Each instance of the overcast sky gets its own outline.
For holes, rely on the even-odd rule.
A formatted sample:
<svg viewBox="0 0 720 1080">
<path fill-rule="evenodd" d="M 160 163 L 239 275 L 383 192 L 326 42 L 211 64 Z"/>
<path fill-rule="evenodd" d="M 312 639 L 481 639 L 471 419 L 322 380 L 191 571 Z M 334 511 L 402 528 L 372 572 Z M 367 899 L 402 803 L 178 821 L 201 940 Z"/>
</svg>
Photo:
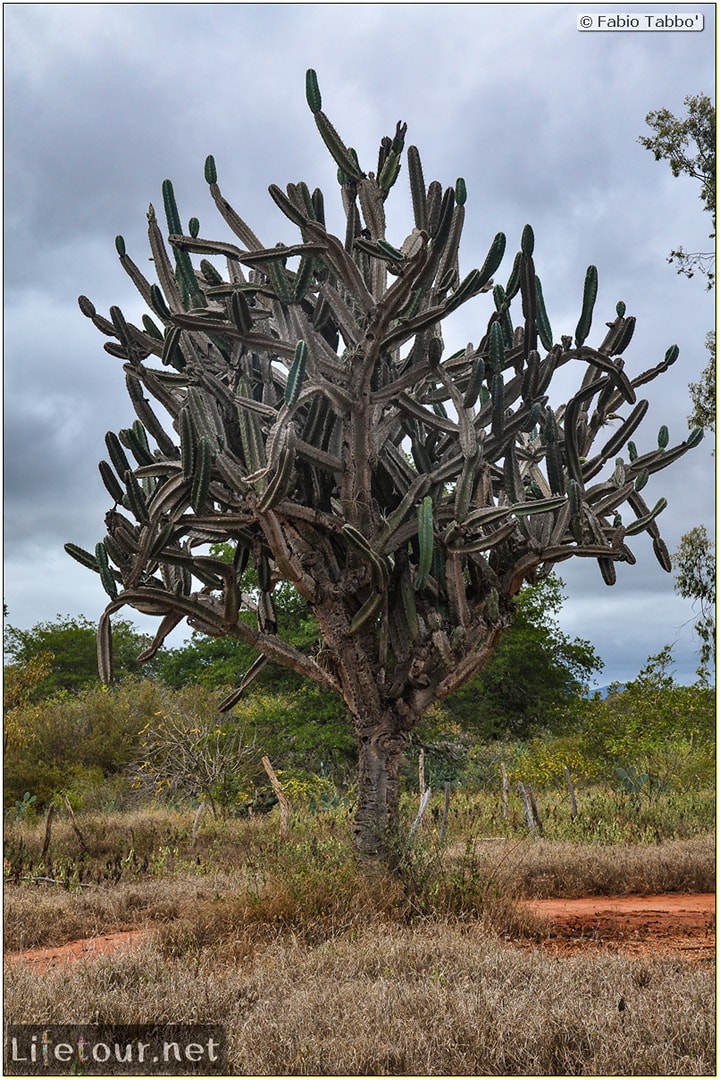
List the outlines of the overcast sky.
<svg viewBox="0 0 720 1080">
<path fill-rule="evenodd" d="M 498 278 L 506 279 L 526 221 L 535 228 L 535 258 L 556 340 L 575 331 L 587 264 L 597 264 L 600 284 L 591 344 L 597 343 L 620 298 L 638 323 L 625 363 L 631 376 L 658 362 L 672 343 L 680 345 L 680 361 L 646 390 L 652 407 L 635 439 L 641 453 L 654 448 L 659 425 L 668 424 L 673 444 L 687 434 L 688 390 L 708 361 L 704 338 L 714 322 L 714 304 L 701 279 L 680 277 L 665 259 L 673 247 L 708 251 L 711 225 L 692 179 L 677 178 L 638 143 L 649 110 L 665 107 L 680 115 L 687 94 L 714 93 L 714 5 L 692 4 L 705 18 L 704 32 L 577 32 L 578 12 L 678 12 L 684 5 L 446 4 L 5 4 L 5 596 L 11 624 L 23 628 L 66 614 L 98 618 L 106 599 L 97 578 L 63 553 L 68 539 L 92 550 L 104 534 L 103 516 L 111 503 L 97 472 L 106 430 L 129 426 L 135 417 L 126 395 L 122 363 L 102 351 L 103 339 L 77 307 L 77 295 L 87 294 L 103 314 L 114 303 L 136 322 L 145 309 L 117 261 L 113 238 L 120 232 L 134 261 L 147 267 L 146 214 L 149 202 L 162 205 L 161 182 L 172 177 L 183 219 L 199 216 L 202 236 L 228 237 L 202 178 L 205 156 L 215 154 L 222 191 L 267 245 L 296 240 L 295 231 L 267 195 L 268 184 L 304 181 L 324 189 L 331 225 L 341 223 L 335 169 L 316 132 L 304 95 L 304 70 L 317 69 L 325 110 L 368 170 L 374 168 L 379 140 L 403 119 L 422 156 L 426 181 L 465 178 L 469 194 L 460 271 L 480 265 L 496 231 L 506 232 L 509 251 Z M 637 566 L 619 565 L 617 586 L 605 587 L 595 561 L 577 560 L 560 567 L 569 594 L 560 619 L 566 633 L 590 640 L 605 663 L 600 684 L 635 677 L 648 656 L 675 642 L 676 677 L 692 682 L 697 662 L 692 606 L 674 593 L 673 578 L 657 565 L 645 535 L 633 540 Z M 714 524 L 715 466 L 710 437 L 678 463 L 651 478 L 646 499 L 669 499 L 659 524 L 671 552 L 691 526 Z M 481 295 L 457 317 L 446 351 L 480 339 L 492 301 Z M 387 205 L 389 241 L 399 244 L 409 230 L 409 193 L 401 175 Z M 127 611 L 146 632 L 155 622 Z"/>
</svg>

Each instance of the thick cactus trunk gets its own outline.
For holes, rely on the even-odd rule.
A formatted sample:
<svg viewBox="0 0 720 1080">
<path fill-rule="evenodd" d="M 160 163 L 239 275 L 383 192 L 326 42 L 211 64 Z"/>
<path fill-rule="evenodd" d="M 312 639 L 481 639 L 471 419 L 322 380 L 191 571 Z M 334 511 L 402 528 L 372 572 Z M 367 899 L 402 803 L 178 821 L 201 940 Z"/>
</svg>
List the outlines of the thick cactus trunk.
<svg viewBox="0 0 720 1080">
<path fill-rule="evenodd" d="M 371 727 L 365 726 L 358 736 L 358 797 L 354 828 L 355 846 L 361 858 L 386 864 L 392 868 L 398 854 L 398 844 L 400 773 L 402 754 L 408 742 L 409 735 L 399 729 L 398 717 L 388 714 L 383 716 Z"/>
</svg>

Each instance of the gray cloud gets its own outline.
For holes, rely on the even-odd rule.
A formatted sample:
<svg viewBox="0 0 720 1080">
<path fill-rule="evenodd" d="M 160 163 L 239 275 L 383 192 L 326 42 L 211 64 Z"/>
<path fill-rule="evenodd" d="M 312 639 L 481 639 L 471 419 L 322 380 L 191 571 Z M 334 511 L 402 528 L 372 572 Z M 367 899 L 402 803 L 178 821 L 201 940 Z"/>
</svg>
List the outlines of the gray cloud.
<svg viewBox="0 0 720 1080">
<path fill-rule="evenodd" d="M 427 180 L 465 177 L 470 197 L 462 260 L 466 270 L 480 263 L 495 232 L 507 232 L 510 258 L 528 221 L 536 232 L 536 256 L 555 336 L 575 331 L 587 263 L 599 266 L 598 331 L 622 298 L 639 321 L 626 364 L 633 375 L 658 361 L 673 341 L 681 347 L 681 360 L 648 391 L 652 413 L 636 439 L 641 450 L 651 448 L 660 422 L 678 439 L 685 434 L 689 384 L 705 366 L 704 336 L 715 315 L 701 282 L 678 277 L 664 260 L 679 242 L 694 251 L 708 246 L 709 224 L 692 181 L 675 178 L 638 143 L 647 111 L 664 106 L 680 112 L 685 96 L 714 86 L 714 7 L 699 5 L 707 20 L 704 34 L 578 34 L 575 9 L 563 5 L 119 4 L 13 5 L 5 9 L 6 531 L 6 596 L 13 625 L 28 626 L 59 613 L 99 615 L 104 601 L 95 576 L 66 558 L 61 545 L 69 538 L 89 548 L 101 537 L 108 500 L 97 471 L 105 432 L 132 422 L 121 365 L 102 351 L 102 339 L 77 308 L 77 294 L 88 294 L 101 312 L 118 303 L 130 319 L 139 319 L 143 308 L 116 259 L 112 238 L 121 232 L 134 259 L 147 269 L 146 212 L 150 201 L 159 207 L 162 178 L 173 177 L 183 218 L 198 215 L 205 235 L 227 236 L 202 179 L 205 155 L 216 155 L 222 190 L 266 243 L 294 239 L 294 231 L 267 196 L 267 184 L 302 179 L 324 189 L 332 224 L 342 227 L 334 166 L 318 139 L 304 99 L 304 69 L 317 68 L 326 110 L 370 169 L 381 137 L 403 118 L 421 151 Z M 561 566 L 571 595 L 561 616 L 567 631 L 592 640 L 607 663 L 603 680 L 636 674 L 648 654 L 678 636 L 678 668 L 691 679 L 694 668 L 690 605 L 673 594 L 672 580 L 637 543 L 638 566 L 621 569 L 622 588 L 606 589 L 593 563 Z M 689 527 L 714 520 L 714 462 L 708 444 L 652 480 L 652 496 L 669 498 L 661 525 L 671 551 Z M 487 297 L 448 322 L 447 338 L 476 341 L 488 317 Z M 400 242 L 411 225 L 407 192 L 400 182 L 388 202 L 389 220 Z M 571 391 L 579 373 L 566 371 L 557 392 Z"/>
</svg>

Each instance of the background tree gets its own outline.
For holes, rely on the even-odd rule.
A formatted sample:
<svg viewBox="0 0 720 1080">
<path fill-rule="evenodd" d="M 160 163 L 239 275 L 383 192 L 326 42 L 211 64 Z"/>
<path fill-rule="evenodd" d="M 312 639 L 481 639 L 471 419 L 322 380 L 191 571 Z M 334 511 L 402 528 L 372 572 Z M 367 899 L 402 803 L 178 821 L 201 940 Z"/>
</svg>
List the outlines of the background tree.
<svg viewBox="0 0 720 1080">
<path fill-rule="evenodd" d="M 58 615 L 55 621 L 40 622 L 27 631 L 8 625 L 4 632 L 5 650 L 16 669 L 21 670 L 43 658 L 43 674 L 33 682 L 33 697 L 37 699 L 50 696 L 61 691 L 76 692 L 89 684 L 98 683 L 97 648 L 97 626 L 82 615 L 75 617 Z M 136 657 L 150 644 L 151 638 L 141 634 L 128 620 L 118 619 L 114 626 L 114 641 L 117 677 L 139 673 L 143 666 Z"/>
<path fill-rule="evenodd" d="M 680 790 L 685 787 L 699 788 L 713 783 L 715 768 L 715 704 L 713 691 L 705 687 L 677 685 L 672 674 L 672 653 L 667 645 L 658 655 L 649 657 L 645 666 L 636 678 L 624 686 L 613 685 L 604 699 L 596 696 L 589 700 L 578 699 L 574 708 L 579 734 L 576 746 L 594 770 L 594 778 L 614 782 L 629 795 L 653 795 L 665 790 Z"/>
<path fill-rule="evenodd" d="M 716 592 L 716 571 L 715 548 L 705 527 L 697 526 L 682 536 L 679 549 L 675 554 L 677 568 L 675 576 L 675 589 L 683 597 L 696 601 L 699 607 L 699 615 L 695 623 L 695 630 L 701 641 L 699 675 L 702 682 L 708 682 L 716 660 L 715 606 Z"/>
<path fill-rule="evenodd" d="M 54 657 L 48 652 L 41 652 L 22 663 L 13 663 L 4 666 L 4 710 L 8 711 L 25 704 L 42 695 L 40 688 L 51 673 L 51 665 Z"/>
<path fill-rule="evenodd" d="M 714 432 L 716 419 L 716 331 L 711 331 L 706 335 L 705 344 L 710 354 L 710 358 L 697 383 L 690 383 L 689 388 L 693 409 L 688 418 L 688 423 L 693 427 L 700 426 Z"/>
<path fill-rule="evenodd" d="M 122 801 L 128 794 L 127 769 L 136 757 L 139 733 L 159 708 L 159 690 L 152 680 L 126 678 L 116 686 L 88 685 L 74 694 L 60 693 L 40 700 L 23 703 L 5 715 L 6 742 L 3 778 L 5 807 L 12 806 L 27 790 L 36 796 L 36 809 L 43 809 L 60 791 L 70 795 L 76 804 L 100 806 L 103 802 Z"/>
<path fill-rule="evenodd" d="M 650 112 L 645 119 L 654 132 L 652 137 L 640 137 L 640 142 L 654 153 L 656 160 L 668 161 L 674 176 L 686 174 L 700 181 L 700 197 L 713 222 L 713 238 L 716 224 L 716 126 L 715 109 L 709 97 L 701 94 L 686 97 L 687 116 L 680 120 L 666 109 Z M 675 588 L 683 597 L 695 600 L 700 604 L 700 615 L 694 627 L 701 640 L 699 677 L 704 681 L 708 680 L 710 664 L 715 662 L 715 565 L 714 548 L 705 526 L 698 526 L 683 535 L 675 557 L 678 566 Z M 715 431 L 716 407 L 716 334 L 713 330 L 707 334 L 705 342 L 710 358 L 697 383 L 689 383 L 689 389 L 693 407 L 688 424 Z M 681 248 L 671 253 L 668 261 L 677 263 L 679 272 L 691 278 L 696 269 L 706 276 L 708 290 L 714 285 L 714 253 L 687 254 Z"/>
<path fill-rule="evenodd" d="M 700 197 L 707 212 L 711 215 L 713 227 L 710 237 L 714 239 L 716 224 L 716 123 L 715 108 L 708 96 L 701 94 L 687 96 L 684 101 L 688 111 L 684 118 L 677 118 L 667 109 L 651 111 L 645 120 L 654 132 L 653 136 L 641 136 L 639 141 L 654 153 L 655 159 L 667 161 L 676 177 L 684 174 L 700 181 Z M 710 359 L 698 383 L 690 383 L 690 391 L 694 409 L 688 420 L 691 425 L 715 430 L 716 394 L 716 353 L 715 332 L 711 330 L 706 337 L 706 346 L 710 353 Z M 697 269 L 706 277 L 708 290 L 714 286 L 715 252 L 687 254 L 681 247 L 671 253 L 668 262 L 677 264 L 678 272 L 692 278 Z"/>
<path fill-rule="evenodd" d="M 684 100 L 688 115 L 682 118 L 675 117 L 667 108 L 651 111 L 645 118 L 654 135 L 639 137 L 640 143 L 653 152 L 656 160 L 668 161 L 674 176 L 687 175 L 700 181 L 700 196 L 705 210 L 711 214 L 713 230 L 709 237 L 714 238 L 716 222 L 716 126 L 715 107 L 707 94 L 688 95 Z M 668 261 L 677 265 L 677 272 L 692 278 L 697 270 L 708 278 L 707 289 L 713 288 L 714 280 L 715 252 L 686 253 L 681 247 L 671 252 Z"/>
<path fill-rule="evenodd" d="M 563 600 L 563 582 L 554 574 L 535 585 L 524 586 L 518 597 L 514 620 L 480 674 L 446 701 L 442 707 L 447 719 L 485 740 L 514 738 L 525 739 L 543 730 L 556 730 L 563 725 L 564 711 L 570 701 L 584 692 L 593 673 L 602 670 L 602 662 L 588 641 L 570 638 L 561 630 L 554 616 L 560 611 Z"/>
<path fill-rule="evenodd" d="M 153 207 L 148 212 L 150 246 L 159 284 L 149 283 L 117 237 L 119 259 L 154 314 L 135 327 L 113 306 L 105 319 L 85 296 L 79 307 L 109 339 L 104 348 L 124 361 L 127 388 L 137 415 L 131 427 L 106 436 L 108 455 L 100 470 L 114 505 L 106 517 L 106 535 L 91 553 L 69 543 L 67 551 L 98 574 L 110 598 L 97 630 L 102 678 L 112 679 L 110 616 L 126 604 L 162 620 L 148 660 L 183 617 L 203 634 L 234 636 L 260 652 L 238 690 L 270 659 L 342 695 L 352 718 L 359 758 L 355 838 L 360 853 L 385 857 L 398 821 L 400 757 L 423 713 L 479 673 L 513 619 L 514 598 L 526 580 L 540 579 L 572 555 L 596 560 L 607 584 L 616 582 L 615 562 L 636 560 L 626 539 L 647 529 L 662 567 L 672 569 L 656 520 L 665 500 L 650 509 L 641 492 L 650 475 L 675 461 L 703 437 L 700 429 L 671 450 L 664 425 L 653 448 L 640 454 L 631 439 L 649 407 L 635 392 L 677 360 L 675 345 L 655 367 L 629 378 L 622 359 L 636 323 L 621 301 L 597 349 L 587 345 L 597 292 L 597 269 L 588 267 L 575 336 L 553 337 L 534 260 L 534 231 L 526 225 L 506 286 L 492 285 L 507 243 L 498 232 L 481 267 L 461 276 L 458 257 L 467 195 L 465 182 L 426 185 L 418 150 L 406 151 L 415 225 L 408 237 L 387 239 L 385 201 L 401 170 L 406 124 L 381 141 L 375 172 L 364 172 L 323 111 L 314 71 L 307 72 L 307 97 L 317 128 L 336 163 L 347 224 L 344 240 L 326 231 L 323 194 L 300 183 L 268 189 L 275 203 L 300 232 L 301 243 L 267 247 L 219 191 L 214 158 L 204 165 L 211 196 L 238 243 L 201 238 L 196 217 L 184 232 L 170 181 L 162 185 L 172 255 L 167 251 Z M 273 593 L 279 581 L 290 581 L 316 618 L 322 640 L 310 655 L 281 636 Z M 441 325 L 461 304 L 492 290 L 492 304 L 482 340 L 446 356 Z M 578 371 L 578 391 L 564 404 L 550 403 L 552 375 L 566 364 Z M 233 564 L 207 553 L 207 544 L 231 543 Z M 250 592 L 243 581 L 248 564 L 255 568 L 259 590 Z M 522 314 L 514 327 L 510 310 L 518 297 Z M 169 424 L 149 405 L 148 393 L 171 420 Z M 243 621 L 242 610 L 252 610 L 258 625 Z M 618 511 L 627 502 L 631 518 L 624 523 Z M 224 275 L 207 257 L 226 260 Z"/>
<path fill-rule="evenodd" d="M 135 766 L 133 788 L 148 794 L 206 799 L 216 818 L 218 806 L 224 816 L 229 805 L 243 799 L 252 799 L 259 762 L 259 755 L 253 740 L 238 724 L 228 717 L 218 719 L 217 708 L 213 710 L 206 691 L 190 687 L 178 694 L 160 693 L 160 707 L 139 734 L 141 759 Z"/>
<path fill-rule="evenodd" d="M 49 675 L 53 656 L 49 653 L 40 653 L 25 663 L 15 663 L 4 666 L 3 693 L 3 714 L 4 718 L 3 743 L 3 751 L 7 750 L 11 732 L 16 733 L 12 718 L 15 711 L 28 704 L 40 695 L 38 688 Z"/>
</svg>

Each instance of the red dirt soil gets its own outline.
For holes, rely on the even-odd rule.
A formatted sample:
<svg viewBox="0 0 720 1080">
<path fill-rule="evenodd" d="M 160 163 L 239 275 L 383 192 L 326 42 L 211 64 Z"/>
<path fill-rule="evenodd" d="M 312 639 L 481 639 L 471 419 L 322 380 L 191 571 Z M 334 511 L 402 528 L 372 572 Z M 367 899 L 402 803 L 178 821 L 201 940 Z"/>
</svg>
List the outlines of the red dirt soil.
<svg viewBox="0 0 720 1080">
<path fill-rule="evenodd" d="M 560 953 L 606 949 L 634 956 L 669 954 L 706 962 L 715 958 L 715 894 L 667 895 L 657 896 L 596 897 L 573 899 L 530 900 L 521 902 L 534 914 L 548 920 L 548 930 L 532 940 L 532 945 Z"/>
<path fill-rule="evenodd" d="M 31 966 L 35 972 L 44 973 L 51 969 L 78 961 L 130 949 L 148 940 L 151 932 L 146 930 L 131 930 L 111 933 L 91 938 L 80 939 L 62 945 L 5 953 L 5 963 L 14 964 L 21 962 Z"/>
<path fill-rule="evenodd" d="M 606 950 L 635 956 L 674 955 L 708 963 L 715 959 L 715 894 L 667 894 L 658 896 L 595 897 L 574 899 L 525 900 L 520 903 L 547 922 L 547 928 L 524 940 L 514 939 L 511 943 L 525 948 L 538 948 L 562 954 Z M 147 941 L 152 933 L 150 929 L 117 932 L 71 942 L 64 945 L 7 953 L 5 959 L 9 964 L 24 963 L 40 974 L 59 966 L 135 947 Z"/>
</svg>

